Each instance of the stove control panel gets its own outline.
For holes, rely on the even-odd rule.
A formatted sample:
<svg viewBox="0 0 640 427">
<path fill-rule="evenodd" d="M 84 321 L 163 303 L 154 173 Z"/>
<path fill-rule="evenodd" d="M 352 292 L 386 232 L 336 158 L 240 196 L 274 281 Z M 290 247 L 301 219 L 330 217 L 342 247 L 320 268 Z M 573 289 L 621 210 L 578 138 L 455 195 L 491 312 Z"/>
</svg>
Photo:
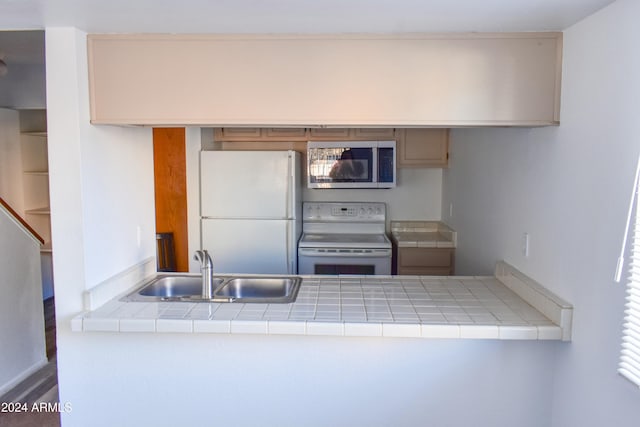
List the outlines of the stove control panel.
<svg viewBox="0 0 640 427">
<path fill-rule="evenodd" d="M 331 215 L 335 217 L 343 216 L 344 217 L 354 217 L 358 215 L 358 209 L 354 207 L 342 207 L 336 206 L 331 208 Z"/>
<path fill-rule="evenodd" d="M 384 203 L 374 202 L 305 202 L 303 206 L 303 221 L 328 222 L 384 222 L 386 217 L 386 207 Z"/>
</svg>

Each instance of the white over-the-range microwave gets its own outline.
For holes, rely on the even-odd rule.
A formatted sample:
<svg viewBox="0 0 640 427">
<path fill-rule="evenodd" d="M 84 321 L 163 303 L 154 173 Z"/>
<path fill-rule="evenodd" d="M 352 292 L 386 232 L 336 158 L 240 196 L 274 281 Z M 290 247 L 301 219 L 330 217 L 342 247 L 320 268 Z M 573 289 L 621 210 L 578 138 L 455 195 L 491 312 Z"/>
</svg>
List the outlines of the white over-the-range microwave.
<svg viewBox="0 0 640 427">
<path fill-rule="evenodd" d="M 309 188 L 391 188 L 396 186 L 396 141 L 349 141 L 343 142 L 329 141 L 309 141 L 307 147 L 307 179 Z"/>
</svg>

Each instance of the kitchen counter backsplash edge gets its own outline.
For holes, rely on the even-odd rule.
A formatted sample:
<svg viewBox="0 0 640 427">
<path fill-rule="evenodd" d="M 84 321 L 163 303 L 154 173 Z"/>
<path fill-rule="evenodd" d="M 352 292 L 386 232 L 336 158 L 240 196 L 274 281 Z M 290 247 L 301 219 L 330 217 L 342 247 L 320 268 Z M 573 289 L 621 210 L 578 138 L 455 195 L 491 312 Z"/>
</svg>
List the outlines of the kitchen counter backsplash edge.
<svg viewBox="0 0 640 427">
<path fill-rule="evenodd" d="M 119 295 L 129 290 L 134 286 L 144 280 L 156 274 L 156 257 L 149 257 L 87 290 L 83 294 L 83 306 L 86 311 L 91 311 L 97 309 Z"/>
</svg>

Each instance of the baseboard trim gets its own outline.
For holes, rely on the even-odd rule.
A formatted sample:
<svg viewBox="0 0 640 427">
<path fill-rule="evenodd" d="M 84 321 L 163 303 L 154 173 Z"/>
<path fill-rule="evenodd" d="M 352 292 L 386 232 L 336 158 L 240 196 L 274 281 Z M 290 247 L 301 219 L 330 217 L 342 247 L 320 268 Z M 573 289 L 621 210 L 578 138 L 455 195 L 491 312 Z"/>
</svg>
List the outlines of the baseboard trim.
<svg viewBox="0 0 640 427">
<path fill-rule="evenodd" d="M 8 382 L 0 386 L 0 396 L 4 395 L 30 376 L 42 368 L 47 365 L 48 361 L 46 357 L 44 357 Z"/>
</svg>

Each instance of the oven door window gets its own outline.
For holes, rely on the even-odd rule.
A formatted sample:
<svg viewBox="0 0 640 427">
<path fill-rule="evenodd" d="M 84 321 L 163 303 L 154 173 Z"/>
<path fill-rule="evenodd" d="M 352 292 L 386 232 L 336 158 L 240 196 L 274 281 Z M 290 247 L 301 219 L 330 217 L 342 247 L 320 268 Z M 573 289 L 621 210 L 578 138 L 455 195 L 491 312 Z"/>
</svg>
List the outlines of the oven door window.
<svg viewBox="0 0 640 427">
<path fill-rule="evenodd" d="M 344 275 L 372 275 L 376 274 L 374 265 L 351 265 L 321 264 L 314 264 L 314 274 L 327 275 L 335 275 L 339 274 Z"/>
<path fill-rule="evenodd" d="M 330 183 L 368 183 L 373 182 L 373 148 L 317 148 L 309 150 L 309 170 L 310 182 L 315 184 Z"/>
</svg>

